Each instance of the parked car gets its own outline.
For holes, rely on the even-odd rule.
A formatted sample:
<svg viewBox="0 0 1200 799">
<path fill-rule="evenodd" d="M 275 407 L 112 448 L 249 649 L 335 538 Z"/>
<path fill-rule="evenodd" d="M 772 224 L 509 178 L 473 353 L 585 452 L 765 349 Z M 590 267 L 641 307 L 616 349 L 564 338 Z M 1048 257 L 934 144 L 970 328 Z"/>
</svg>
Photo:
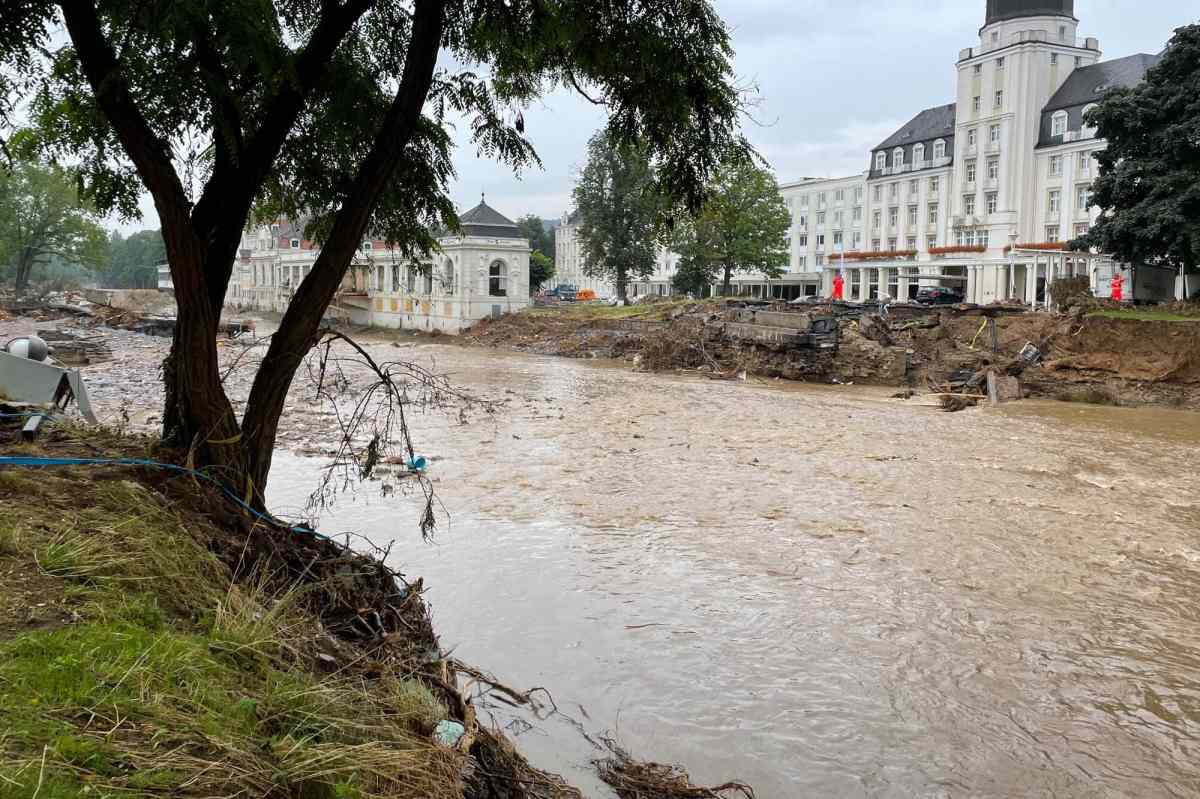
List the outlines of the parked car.
<svg viewBox="0 0 1200 799">
<path fill-rule="evenodd" d="M 920 304 L 937 305 L 945 305 L 958 304 L 964 302 L 964 295 L 962 291 L 954 288 L 940 287 L 928 287 L 919 290 L 915 301 Z"/>
<path fill-rule="evenodd" d="M 577 289 L 574 285 L 564 284 L 559 286 L 554 290 L 557 297 L 564 302 L 575 302 L 577 294 Z"/>
</svg>

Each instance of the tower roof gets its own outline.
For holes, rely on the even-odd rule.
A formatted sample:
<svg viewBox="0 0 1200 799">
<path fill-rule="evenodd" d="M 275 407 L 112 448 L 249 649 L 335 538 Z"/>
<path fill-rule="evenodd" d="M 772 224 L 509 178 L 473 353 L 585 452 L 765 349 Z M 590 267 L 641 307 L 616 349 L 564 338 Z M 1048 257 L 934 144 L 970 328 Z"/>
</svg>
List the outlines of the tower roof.
<svg viewBox="0 0 1200 799">
<path fill-rule="evenodd" d="M 985 25 L 1024 17 L 1043 16 L 1058 16 L 1074 18 L 1074 0 L 987 0 L 987 16 Z"/>
<path fill-rule="evenodd" d="M 523 237 L 516 223 L 506 217 L 488 205 L 482 199 L 478 205 L 460 216 L 460 226 L 464 235 L 494 238 L 512 238 L 519 239 Z"/>
</svg>

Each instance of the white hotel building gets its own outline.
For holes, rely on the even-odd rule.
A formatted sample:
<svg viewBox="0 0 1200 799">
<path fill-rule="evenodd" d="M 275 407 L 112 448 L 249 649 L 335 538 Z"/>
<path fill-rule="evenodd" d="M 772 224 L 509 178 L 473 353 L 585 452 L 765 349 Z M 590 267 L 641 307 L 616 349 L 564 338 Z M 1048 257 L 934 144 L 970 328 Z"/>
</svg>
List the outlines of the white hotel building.
<svg viewBox="0 0 1200 799">
<path fill-rule="evenodd" d="M 740 274 L 735 281 L 738 291 L 763 296 L 831 295 L 834 274 L 843 273 L 846 300 L 913 298 L 922 286 L 944 285 L 961 289 L 967 301 L 981 303 L 1017 298 L 1033 305 L 1046 302 L 1046 283 L 1064 275 L 1089 275 L 1097 295 L 1106 296 L 1114 270 L 1124 268 L 1107 258 L 1062 252 L 1060 245 L 1087 231 L 1099 212 L 1090 206 L 1090 186 L 1097 169 L 1094 154 L 1106 146 L 1083 122 L 1084 113 L 1111 88 L 1138 84 L 1158 56 L 1141 54 L 1104 62 L 1096 38 L 1079 38 L 1073 0 L 988 0 L 978 43 L 961 51 L 956 62 L 956 101 L 924 110 L 872 150 L 865 173 L 839 179 L 805 179 L 779 186 L 792 215 L 790 263 L 785 277 L 768 282 L 760 275 Z M 1173 297 L 1176 290 L 1173 272 L 1140 265 L 1124 271 L 1128 295 L 1149 299 Z"/>
</svg>

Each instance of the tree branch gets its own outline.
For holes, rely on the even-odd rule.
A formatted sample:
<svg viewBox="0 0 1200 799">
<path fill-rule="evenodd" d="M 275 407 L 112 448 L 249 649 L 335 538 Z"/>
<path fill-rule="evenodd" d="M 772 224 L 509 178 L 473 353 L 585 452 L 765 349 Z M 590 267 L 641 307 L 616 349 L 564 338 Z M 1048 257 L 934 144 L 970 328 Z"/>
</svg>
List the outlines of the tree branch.
<svg viewBox="0 0 1200 799">
<path fill-rule="evenodd" d="M 248 399 L 242 427 L 246 451 L 257 476 L 265 476 L 269 468 L 277 425 L 292 379 L 304 356 L 318 340 L 322 316 L 337 292 L 377 204 L 418 127 L 423 107 L 430 90 L 444 26 L 447 0 L 416 0 L 409 47 L 399 88 L 369 152 L 359 168 L 347 197 L 353 198 L 339 209 L 328 237 L 308 277 L 304 279 L 288 307 L 257 374 Z"/>
</svg>

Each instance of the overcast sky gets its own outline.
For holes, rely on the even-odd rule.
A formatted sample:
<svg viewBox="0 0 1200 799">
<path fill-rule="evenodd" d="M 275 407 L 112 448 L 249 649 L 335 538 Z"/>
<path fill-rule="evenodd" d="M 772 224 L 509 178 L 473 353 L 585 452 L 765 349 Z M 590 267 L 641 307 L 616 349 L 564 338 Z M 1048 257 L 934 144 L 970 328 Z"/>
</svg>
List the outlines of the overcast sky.
<svg viewBox="0 0 1200 799">
<path fill-rule="evenodd" d="M 955 101 L 955 62 L 960 49 L 977 44 L 986 0 L 714 0 L 732 32 L 739 82 L 750 81 L 758 85 L 760 100 L 755 122 L 745 122 L 747 136 L 771 162 L 781 183 L 807 176 L 842 176 L 866 169 L 870 149 L 922 109 Z M 512 218 L 529 213 L 555 219 L 569 206 L 573 180 L 584 159 L 587 138 L 604 123 L 603 111 L 564 91 L 547 97 L 525 113 L 526 131 L 543 160 L 544 168 L 515 177 L 509 169 L 477 157 L 463 136 L 455 158 L 458 175 L 451 193 L 461 212 L 475 205 L 483 191 L 491 205 Z M 1080 36 L 1097 36 L 1105 59 L 1161 50 L 1175 27 L 1198 20 L 1196 0 L 1075 0 Z M 145 203 L 149 226 L 157 225 L 150 203 Z"/>
</svg>

